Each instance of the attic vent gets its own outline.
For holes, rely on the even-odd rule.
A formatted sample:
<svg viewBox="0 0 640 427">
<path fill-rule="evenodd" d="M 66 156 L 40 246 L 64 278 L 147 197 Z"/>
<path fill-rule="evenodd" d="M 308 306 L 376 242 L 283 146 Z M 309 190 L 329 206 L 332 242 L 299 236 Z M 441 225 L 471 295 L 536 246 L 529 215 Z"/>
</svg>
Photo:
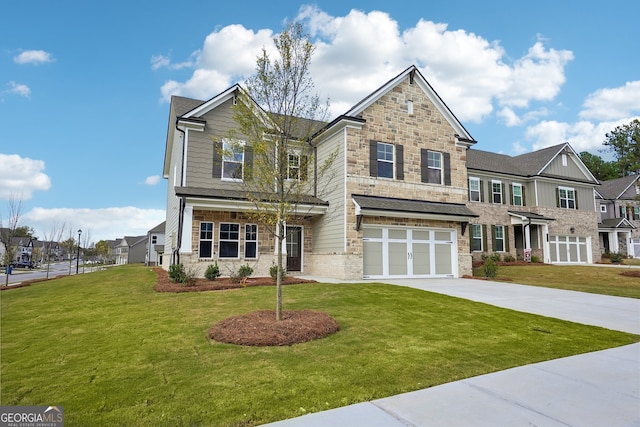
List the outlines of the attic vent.
<svg viewBox="0 0 640 427">
<path fill-rule="evenodd" d="M 568 164 L 567 156 L 566 154 L 562 154 L 561 159 L 562 157 L 562 165 L 566 167 Z"/>
<path fill-rule="evenodd" d="M 237 96 L 235 95 L 234 94 L 233 99 L 232 101 L 233 105 L 237 105 Z"/>
<path fill-rule="evenodd" d="M 407 108 L 408 114 L 413 114 L 413 102 L 412 100 L 408 100 L 407 103 Z"/>
</svg>

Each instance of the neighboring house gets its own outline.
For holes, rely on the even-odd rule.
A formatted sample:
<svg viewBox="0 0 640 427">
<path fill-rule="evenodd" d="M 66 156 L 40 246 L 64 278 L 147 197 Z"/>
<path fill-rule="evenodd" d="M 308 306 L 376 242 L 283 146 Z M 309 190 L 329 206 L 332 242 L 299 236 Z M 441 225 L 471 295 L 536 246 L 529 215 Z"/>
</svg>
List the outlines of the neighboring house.
<svg viewBox="0 0 640 427">
<path fill-rule="evenodd" d="M 145 264 L 151 266 L 162 265 L 163 261 L 162 261 L 165 248 L 165 222 L 161 223 L 147 232 L 146 253 Z"/>
<path fill-rule="evenodd" d="M 295 174 L 317 180 L 317 188 L 330 190 L 323 194 L 311 194 L 298 208 L 301 214 L 287 225 L 287 271 L 347 279 L 400 277 L 456 277 L 471 273 L 470 232 L 468 224 L 480 216 L 468 208 L 467 150 L 476 142 L 413 65 L 381 87 L 344 114 L 324 126 L 310 142 L 315 149 L 317 158 L 297 162 L 310 170 Z M 197 267 L 201 274 L 209 263 L 218 262 L 223 273 L 234 271 L 240 264 L 251 263 L 257 275 L 267 275 L 274 261 L 275 239 L 247 214 L 253 207 L 235 181 L 241 180 L 244 167 L 252 162 L 252 148 L 248 146 L 231 157 L 220 158 L 215 146 L 236 125 L 232 117 L 232 106 L 241 87 L 236 85 L 205 102 L 174 96 L 171 102 L 163 174 L 168 184 L 165 254 L 162 266 L 181 263 Z M 317 177 L 311 168 L 336 152 L 337 157 L 329 174 Z"/>
<path fill-rule="evenodd" d="M 628 256 L 640 258 L 640 175 L 632 175 L 621 178 L 605 181 L 598 187 L 596 196 L 601 220 L 599 226 L 600 246 L 603 253 L 618 252 Z"/>
<path fill-rule="evenodd" d="M 16 249 L 14 257 L 14 262 L 27 262 L 32 261 L 32 254 L 33 252 L 35 239 L 31 237 L 15 237 L 12 239 L 13 245 Z"/>
<path fill-rule="evenodd" d="M 115 264 L 120 265 L 134 263 L 141 263 L 145 262 L 147 235 L 143 236 L 126 236 L 118 241 L 114 247 Z"/>
<path fill-rule="evenodd" d="M 600 260 L 600 246 L 598 236 L 599 215 L 596 211 L 594 189 L 599 183 L 569 144 L 565 143 L 517 156 L 510 156 L 472 149 L 467 152 L 467 166 L 469 186 L 469 202 L 467 206 L 480 216 L 470 224 L 471 249 L 475 259 L 479 259 L 481 255 L 493 253 L 510 254 L 520 259 L 533 255 L 545 263 L 592 263 Z"/>
</svg>

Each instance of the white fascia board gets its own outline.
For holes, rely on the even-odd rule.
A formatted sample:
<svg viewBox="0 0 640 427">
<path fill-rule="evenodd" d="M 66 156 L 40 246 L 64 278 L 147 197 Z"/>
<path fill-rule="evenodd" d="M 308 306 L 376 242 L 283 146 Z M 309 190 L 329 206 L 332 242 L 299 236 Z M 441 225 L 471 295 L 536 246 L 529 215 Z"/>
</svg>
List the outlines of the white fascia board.
<svg viewBox="0 0 640 427">
<path fill-rule="evenodd" d="M 220 211 L 227 211 L 244 212 L 255 211 L 256 209 L 255 205 L 251 202 L 247 200 L 227 200 L 187 197 L 187 205 L 199 210 Z M 327 213 L 328 206 L 300 204 L 292 212 L 293 215 L 323 215 Z"/>
</svg>

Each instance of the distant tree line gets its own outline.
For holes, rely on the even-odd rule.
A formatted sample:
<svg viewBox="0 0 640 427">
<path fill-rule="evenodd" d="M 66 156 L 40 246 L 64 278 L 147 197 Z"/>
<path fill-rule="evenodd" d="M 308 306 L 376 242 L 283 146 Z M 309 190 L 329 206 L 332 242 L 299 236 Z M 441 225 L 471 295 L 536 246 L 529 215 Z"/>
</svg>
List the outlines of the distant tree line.
<svg viewBox="0 0 640 427">
<path fill-rule="evenodd" d="M 591 171 L 598 180 L 603 181 L 619 178 L 630 175 L 640 174 L 640 120 L 635 119 L 627 124 L 618 126 L 612 131 L 606 134 L 606 138 L 602 144 L 606 147 L 599 151 L 612 153 L 614 160 L 610 161 L 605 161 L 599 156 L 585 151 L 579 154 L 580 158 Z"/>
</svg>

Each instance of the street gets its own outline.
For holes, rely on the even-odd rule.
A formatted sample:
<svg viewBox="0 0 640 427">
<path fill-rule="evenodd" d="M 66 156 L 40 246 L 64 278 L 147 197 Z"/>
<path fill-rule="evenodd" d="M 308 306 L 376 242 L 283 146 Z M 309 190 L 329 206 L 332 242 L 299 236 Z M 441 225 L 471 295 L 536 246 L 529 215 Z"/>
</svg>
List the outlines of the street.
<svg viewBox="0 0 640 427">
<path fill-rule="evenodd" d="M 9 285 L 29 280 L 38 279 L 42 279 L 47 277 L 47 265 L 45 264 L 33 270 L 23 269 L 13 269 L 12 274 L 9 275 Z M 68 260 L 63 262 L 50 263 L 49 267 L 49 273 L 48 277 L 51 278 L 62 275 L 69 275 L 69 264 Z M 3 285 L 6 283 L 6 275 L 3 271 L 0 275 L 0 284 Z M 76 273 L 76 265 L 75 261 L 72 261 L 71 270 L 72 275 Z M 83 273 L 83 267 L 81 264 L 79 268 L 79 273 Z M 84 267 L 84 271 L 91 271 L 90 267 Z"/>
</svg>

